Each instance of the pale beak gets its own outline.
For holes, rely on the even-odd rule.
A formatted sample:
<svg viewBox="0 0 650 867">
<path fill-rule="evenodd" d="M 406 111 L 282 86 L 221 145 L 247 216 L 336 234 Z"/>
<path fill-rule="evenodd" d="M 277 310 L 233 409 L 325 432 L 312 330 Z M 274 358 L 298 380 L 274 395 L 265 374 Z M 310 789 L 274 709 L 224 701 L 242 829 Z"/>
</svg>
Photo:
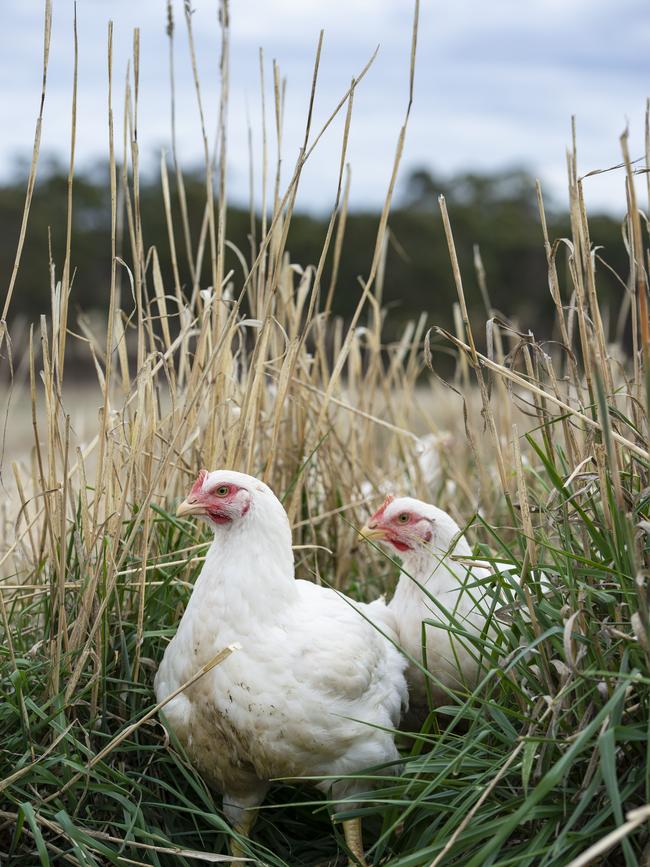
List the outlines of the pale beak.
<svg viewBox="0 0 650 867">
<path fill-rule="evenodd" d="M 378 526 L 373 526 L 365 525 L 359 532 L 357 538 L 358 541 L 369 540 L 380 540 L 385 538 L 385 530 Z"/>
<path fill-rule="evenodd" d="M 176 517 L 183 517 L 193 515 L 205 515 L 207 512 L 205 505 L 200 502 L 193 497 L 190 496 L 177 506 Z"/>
</svg>

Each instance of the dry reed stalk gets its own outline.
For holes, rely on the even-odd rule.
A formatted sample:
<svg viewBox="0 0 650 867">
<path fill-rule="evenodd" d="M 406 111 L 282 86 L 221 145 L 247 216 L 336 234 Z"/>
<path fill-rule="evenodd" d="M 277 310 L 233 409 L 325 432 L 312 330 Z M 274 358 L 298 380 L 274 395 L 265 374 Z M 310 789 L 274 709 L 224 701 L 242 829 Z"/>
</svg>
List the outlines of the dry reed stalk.
<svg viewBox="0 0 650 867">
<path fill-rule="evenodd" d="M 569 181 L 570 218 L 572 233 L 572 241 L 569 247 L 568 265 L 574 288 L 576 303 L 576 310 L 580 339 L 580 345 L 584 367 L 584 373 L 588 394 L 588 401 L 591 406 L 594 401 L 593 378 L 593 352 L 590 337 L 589 320 L 585 298 L 584 275 L 581 267 L 584 263 L 582 248 L 584 241 L 582 237 L 576 159 L 575 130 L 574 125 L 574 136 L 573 153 L 567 154 Z"/>
<path fill-rule="evenodd" d="M 368 278 L 362 284 L 362 294 L 352 316 L 344 342 L 339 353 L 334 367 L 331 372 L 324 399 L 316 424 L 316 437 L 321 435 L 333 389 L 338 383 L 352 343 L 359 318 L 367 300 L 376 277 L 381 256 L 390 208 L 398 170 L 400 163 L 413 97 L 414 74 L 419 16 L 419 0 L 416 0 L 413 20 L 411 58 L 409 82 L 409 93 L 404 122 L 399 134 L 390 181 L 380 219 L 375 242 L 375 248 Z"/>
<path fill-rule="evenodd" d="M 0 319 L 0 350 L 7 332 L 7 319 L 21 260 L 27 229 L 30 209 L 36 180 L 41 138 L 47 79 L 52 23 L 52 0 L 44 0 L 44 34 L 42 80 L 39 113 L 37 118 L 24 207 L 22 217 L 18 243 L 10 280 Z"/>
<path fill-rule="evenodd" d="M 227 116 L 229 85 L 229 33 L 230 23 L 229 0 L 220 0 L 219 11 L 219 20 L 221 31 L 221 46 L 220 69 L 221 81 L 218 126 L 219 146 L 218 153 L 219 175 L 217 238 L 217 269 L 215 281 L 215 291 L 219 292 L 223 282 L 224 272 L 224 259 L 226 235 L 226 220 L 227 200 L 226 191 L 227 143 Z M 219 317 L 215 322 L 215 330 L 219 329 Z"/>
<path fill-rule="evenodd" d="M 445 234 L 450 255 L 454 280 L 458 296 L 462 320 L 468 347 L 468 356 L 476 375 L 479 386 L 483 408 L 483 418 L 492 435 L 499 476 L 503 492 L 507 500 L 510 498 L 510 488 L 496 425 L 489 398 L 487 387 L 482 373 L 471 327 L 455 245 L 444 196 L 440 196 L 439 201 Z M 486 497 L 488 485 L 484 475 L 481 484 L 484 497 Z"/>
<path fill-rule="evenodd" d="M 206 209 L 204 221 L 207 225 L 210 247 L 212 284 L 214 291 L 218 291 L 216 236 L 214 212 L 213 177 L 213 167 L 207 134 L 195 46 L 192 22 L 192 12 L 190 4 L 186 1 L 184 8 L 195 93 L 199 115 L 203 147 L 206 193 Z M 202 251 L 203 245 L 200 241 L 199 248 L 201 253 L 197 254 L 196 281 L 196 288 L 201 271 L 200 263 L 202 259 Z"/>
<path fill-rule="evenodd" d="M 633 296 L 636 302 L 633 306 L 634 311 L 638 311 L 638 322 L 642 359 L 642 373 L 637 369 L 638 400 L 645 404 L 646 416 L 650 406 L 650 324 L 648 306 L 648 280 L 642 239 L 641 216 L 637 203 L 634 179 L 628 145 L 628 131 L 626 130 L 620 139 L 627 176 L 628 212 L 628 240 L 630 260 L 630 277 L 633 288 Z M 650 443 L 650 434 L 646 432 L 646 440 Z M 639 413 L 634 415 L 640 425 Z"/>
<path fill-rule="evenodd" d="M 567 351 L 567 365 L 571 374 L 568 380 L 576 384 L 580 382 L 580 378 L 575 358 L 570 350 L 572 343 L 570 338 L 564 313 L 564 308 L 562 300 L 556 263 L 557 243 L 552 246 L 550 242 L 542 193 L 541 184 L 537 181 L 536 186 L 538 210 L 540 215 L 548 272 L 548 280 L 549 290 L 556 309 L 556 319 L 560 332 L 561 339 Z"/>
<path fill-rule="evenodd" d="M 496 363 L 477 351 L 476 356 L 477 361 L 483 366 L 498 373 L 524 389 L 543 398 L 582 422 L 591 428 L 602 431 L 602 425 L 597 420 L 586 415 L 537 385 L 530 382 L 525 378 L 515 373 L 505 366 Z M 616 442 L 634 454 L 645 460 L 650 460 L 650 453 L 635 444 L 613 430 L 612 437 Z M 470 345 L 459 340 L 443 329 L 435 329 L 440 333 L 444 335 L 448 340 L 468 354 L 472 352 Z"/>
<path fill-rule="evenodd" d="M 179 205 L 181 213 L 181 221 L 185 251 L 190 272 L 192 285 L 196 283 L 197 278 L 193 255 L 193 251 L 183 176 L 180 166 L 177 150 L 175 101 L 174 43 L 174 21 L 172 0 L 167 0 L 167 23 L 166 32 L 169 40 L 168 47 L 169 78 L 170 88 L 170 104 L 171 148 Z"/>
</svg>

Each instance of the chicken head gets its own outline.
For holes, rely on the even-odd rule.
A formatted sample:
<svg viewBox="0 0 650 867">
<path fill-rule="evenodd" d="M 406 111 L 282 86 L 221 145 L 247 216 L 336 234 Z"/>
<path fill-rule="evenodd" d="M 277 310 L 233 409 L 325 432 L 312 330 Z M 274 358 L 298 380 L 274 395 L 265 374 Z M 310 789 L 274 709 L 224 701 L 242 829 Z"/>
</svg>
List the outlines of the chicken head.
<svg viewBox="0 0 650 867">
<path fill-rule="evenodd" d="M 217 471 L 210 473 L 202 469 L 188 496 L 178 507 L 176 513 L 178 517 L 193 516 L 203 516 L 214 526 L 228 525 L 244 517 L 249 512 L 254 494 L 243 484 L 239 483 L 234 477 L 242 475 L 224 471 Z"/>
<path fill-rule="evenodd" d="M 359 534 L 361 538 L 386 542 L 401 554 L 431 542 L 434 532 L 435 518 L 428 513 L 431 507 L 427 509 L 420 508 L 427 505 L 411 498 L 401 498 L 397 499 L 389 495 Z"/>
</svg>

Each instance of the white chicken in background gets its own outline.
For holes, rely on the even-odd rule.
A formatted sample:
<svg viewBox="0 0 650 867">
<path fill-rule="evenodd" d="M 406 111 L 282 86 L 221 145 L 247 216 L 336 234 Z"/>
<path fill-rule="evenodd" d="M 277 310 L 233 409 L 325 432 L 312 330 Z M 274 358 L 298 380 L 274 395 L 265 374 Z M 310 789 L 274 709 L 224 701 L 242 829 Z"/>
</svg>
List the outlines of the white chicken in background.
<svg viewBox="0 0 650 867">
<path fill-rule="evenodd" d="M 472 551 L 456 522 L 445 512 L 434 506 L 409 497 L 395 498 L 389 495 L 360 532 L 360 537 L 383 542 L 390 553 L 401 558 L 402 568 L 395 593 L 388 607 L 395 616 L 400 646 L 434 675 L 430 679 L 412 662 L 407 671 L 409 690 L 409 713 L 405 723 L 407 728 L 419 727 L 429 711 L 426 679 L 429 685 L 433 705 L 449 704 L 448 690 L 471 689 L 476 683 L 481 667 L 480 650 L 458 632 L 479 636 L 485 628 L 491 600 L 477 582 L 495 573 L 493 569 L 460 562 L 456 558 L 472 558 Z M 442 625 L 426 625 L 426 658 L 423 653 L 422 620 L 437 621 Z"/>
<path fill-rule="evenodd" d="M 439 486 L 442 476 L 441 457 L 441 450 L 446 449 L 451 445 L 452 437 L 450 433 L 430 433 L 418 438 L 415 444 L 415 461 L 409 465 L 409 471 L 412 480 L 418 480 L 418 471 L 424 484 L 432 490 Z"/>
<path fill-rule="evenodd" d="M 225 647 L 238 642 L 242 647 L 174 698 L 165 707 L 166 720 L 205 779 L 223 795 L 224 812 L 240 835 L 248 835 L 272 778 L 335 777 L 399 761 L 393 735 L 406 702 L 405 659 L 387 639 L 396 640 L 394 615 L 381 599 L 368 605 L 354 602 L 333 591 L 295 577 L 291 533 L 285 510 L 267 485 L 250 476 L 230 471 L 201 472 L 187 499 L 178 508 L 178 516 L 203 515 L 214 529 L 214 540 L 177 631 L 166 650 L 154 683 L 159 702 L 174 692 Z M 346 843 L 358 863 L 365 864 L 359 818 L 343 822 Z M 349 780 L 316 783 L 336 800 L 367 788 L 368 782 Z M 241 849 L 236 842 L 231 849 L 240 857 Z"/>
<path fill-rule="evenodd" d="M 385 495 L 396 488 L 403 485 L 410 486 L 414 484 L 422 485 L 426 490 L 432 493 L 437 492 L 442 479 L 441 450 L 449 448 L 452 438 L 450 433 L 430 433 L 417 438 L 412 445 L 412 457 L 407 461 L 406 469 L 402 468 L 393 478 L 383 470 L 382 479 L 376 486 L 368 479 L 361 482 L 361 491 L 364 497 L 368 498 L 378 492 Z"/>
</svg>

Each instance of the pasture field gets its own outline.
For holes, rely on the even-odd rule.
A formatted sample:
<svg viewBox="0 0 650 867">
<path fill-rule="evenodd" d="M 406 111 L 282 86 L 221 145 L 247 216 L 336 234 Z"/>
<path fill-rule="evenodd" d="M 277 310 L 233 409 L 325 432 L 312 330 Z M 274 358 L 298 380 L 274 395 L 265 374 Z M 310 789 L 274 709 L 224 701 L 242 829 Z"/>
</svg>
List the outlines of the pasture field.
<svg viewBox="0 0 650 867">
<path fill-rule="evenodd" d="M 419 496 L 448 510 L 465 530 L 480 560 L 513 567 L 522 584 L 503 576 L 490 581 L 494 630 L 480 638 L 458 632 L 484 660 L 484 675 L 476 689 L 453 696 L 404 749 L 403 771 L 367 793 L 362 805 L 369 862 L 394 867 L 650 864 L 649 660 L 650 468 L 648 421 L 650 382 L 646 225 L 640 197 L 648 181 L 623 144 L 621 173 L 627 176 L 627 214 L 622 227 L 629 254 L 629 272 L 621 275 L 620 306 L 626 345 L 613 345 L 599 301 L 598 286 L 608 251 L 592 251 L 575 146 L 567 163 L 573 235 L 562 239 L 547 237 L 542 190 L 537 203 L 556 322 L 552 340 L 538 341 L 533 322 L 515 324 L 490 306 L 488 281 L 477 253 L 475 275 L 459 273 L 452 216 L 440 201 L 457 296 L 455 333 L 441 332 L 424 314 L 390 344 L 383 340 L 382 282 L 390 227 L 390 205 L 408 122 L 409 93 L 405 93 L 405 126 L 396 132 L 395 164 L 376 238 L 357 286 L 337 285 L 337 263 L 345 237 L 347 194 L 346 146 L 356 85 L 373 69 L 361 70 L 331 114 L 344 116 L 338 191 L 319 261 L 293 262 L 286 241 L 303 166 L 321 133 L 307 112 L 304 145 L 284 188 L 266 147 L 282 114 L 282 87 L 264 107 L 265 143 L 254 159 L 265 208 L 251 215 L 251 249 L 237 251 L 237 268 L 227 271 L 226 123 L 220 125 L 214 154 L 205 127 L 206 193 L 202 231 L 193 235 L 184 214 L 183 175 L 174 150 L 160 163 L 169 248 L 151 249 L 138 211 L 137 42 L 127 92 L 118 94 L 114 70 L 106 129 L 112 209 L 112 268 L 102 288 L 106 315 L 90 321 L 73 319 L 75 238 L 69 228 L 66 259 L 51 268 L 51 310 L 17 341 L 8 322 L 21 253 L 20 242 L 0 325 L 3 373 L 3 491 L 0 586 L 0 862 L 14 865 L 211 864 L 227 853 L 229 831 L 218 802 L 161 722 L 152 692 L 153 675 L 184 608 L 207 547 L 207 530 L 174 514 L 201 467 L 237 469 L 263 477 L 282 498 L 292 524 L 298 573 L 365 600 L 392 589 L 397 566 L 355 536 L 388 489 Z M 328 813 L 350 817 L 347 807 L 278 780 L 264 808 L 249 847 L 250 857 L 270 866 L 332 864 L 345 857 L 342 839 L 333 837 Z M 463 281 L 478 281 L 486 301 L 485 323 L 469 322 Z M 355 292 L 359 302 L 350 322 L 329 314 L 335 292 Z M 435 472 L 418 460 L 420 436 L 438 434 Z M 228 98 L 228 21 L 223 15 L 222 114 Z M 190 13 L 169 26 L 170 40 L 193 37 Z M 72 345 L 94 378 L 81 381 L 68 362 Z M 443 384 L 435 370 L 451 354 L 455 368 Z M 175 281 L 162 284 L 161 257 L 170 257 Z M 37 143 L 25 208 L 25 231 L 38 159 Z M 68 208 L 74 208 L 74 164 L 71 159 Z M 415 70 L 416 18 L 410 68 Z"/>
</svg>

